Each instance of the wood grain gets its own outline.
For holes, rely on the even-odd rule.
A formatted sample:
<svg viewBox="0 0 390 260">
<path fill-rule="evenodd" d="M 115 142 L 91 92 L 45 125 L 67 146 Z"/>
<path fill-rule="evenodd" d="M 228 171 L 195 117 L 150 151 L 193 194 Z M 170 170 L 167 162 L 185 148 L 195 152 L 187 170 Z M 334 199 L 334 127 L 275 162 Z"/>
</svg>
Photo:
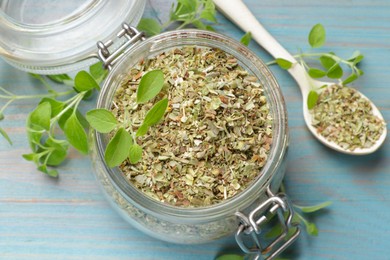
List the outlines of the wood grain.
<svg viewBox="0 0 390 260">
<path fill-rule="evenodd" d="M 212 259 L 221 252 L 240 252 L 232 237 L 201 245 L 178 245 L 167 243 L 151 238 L 135 229 L 122 220 L 106 201 L 94 178 L 89 158 L 72 151 L 69 159 L 60 169 L 60 177 L 56 180 L 43 175 L 36 170 L 34 165 L 22 159 L 21 154 L 29 152 L 25 131 L 26 115 L 36 106 L 37 100 L 26 100 L 13 103 L 5 112 L 6 119 L 0 122 L 0 126 L 8 132 L 14 143 L 11 147 L 4 139 L 0 139 L 0 259 L 203 259 Z M 296 204 L 309 205 L 327 200 L 334 201 L 330 208 L 309 218 L 318 225 L 319 237 L 310 237 L 304 234 L 285 257 L 293 259 L 390 259 L 390 138 L 378 152 L 369 156 L 355 157 L 335 153 L 314 140 L 304 125 L 302 114 L 302 100 L 297 85 L 286 72 L 276 67 L 271 67 L 281 86 L 288 107 L 291 142 L 288 156 L 285 183 L 289 195 Z M 300 48 L 307 51 L 306 37 L 312 25 L 322 23 L 327 29 L 327 44 L 324 51 L 334 51 L 339 55 L 348 57 L 355 49 L 359 49 L 365 56 L 362 67 L 366 74 L 354 85 L 374 101 L 381 110 L 387 122 L 390 122 L 390 0 L 330 0 L 326 1 L 288 0 L 246 0 L 245 2 L 264 25 L 289 51 L 296 53 Z M 0 85 L 16 93 L 44 93 L 42 86 L 26 74 L 13 68 L 0 60 Z M 151 0 L 145 12 L 145 17 L 158 17 L 163 20 L 167 17 L 171 1 Z M 243 33 L 222 16 L 218 15 L 217 31 L 239 40 Z M 251 43 L 249 47 L 267 62 L 271 57 L 255 43 Z M 83 109 L 94 106 L 93 99 Z"/>
</svg>

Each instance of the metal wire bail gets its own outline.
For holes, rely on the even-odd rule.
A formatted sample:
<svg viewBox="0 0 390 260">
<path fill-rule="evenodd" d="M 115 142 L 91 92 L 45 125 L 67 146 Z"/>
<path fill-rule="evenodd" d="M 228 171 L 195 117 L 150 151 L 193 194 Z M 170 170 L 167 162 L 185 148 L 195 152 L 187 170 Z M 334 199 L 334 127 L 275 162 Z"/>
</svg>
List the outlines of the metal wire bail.
<svg viewBox="0 0 390 260">
<path fill-rule="evenodd" d="M 289 200 L 284 193 L 273 194 L 269 187 L 267 190 L 267 194 L 269 198 L 252 211 L 247 216 L 241 212 L 237 212 L 236 215 L 241 221 L 235 236 L 237 243 L 244 252 L 254 259 L 263 260 L 270 260 L 275 258 L 297 239 L 300 233 L 299 223 L 293 223 L 293 217 L 294 211 Z M 276 215 L 278 221 L 275 225 L 280 224 L 281 232 L 277 237 L 270 241 L 266 241 L 259 236 L 262 234 L 262 227 L 269 223 Z"/>
</svg>

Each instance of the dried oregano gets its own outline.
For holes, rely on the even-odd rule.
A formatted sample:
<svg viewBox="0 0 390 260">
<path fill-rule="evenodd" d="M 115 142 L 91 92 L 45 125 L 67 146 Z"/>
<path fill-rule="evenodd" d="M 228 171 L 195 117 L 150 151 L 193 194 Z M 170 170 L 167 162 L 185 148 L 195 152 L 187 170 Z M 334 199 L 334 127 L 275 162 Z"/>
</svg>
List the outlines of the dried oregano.
<svg viewBox="0 0 390 260">
<path fill-rule="evenodd" d="M 334 142 L 343 148 L 352 151 L 358 148 L 369 148 L 377 141 L 384 131 L 385 123 L 379 118 L 373 114 L 370 101 L 362 97 L 355 89 L 335 84 L 327 88 L 319 95 L 318 100 L 314 107 L 310 110 L 313 118 L 313 124 L 317 129 L 318 132 L 328 140 Z"/>
<path fill-rule="evenodd" d="M 217 203 L 232 197 L 246 188 L 259 174 L 267 159 L 272 141 L 272 120 L 263 88 L 255 76 L 251 75 L 239 65 L 236 58 L 219 49 L 191 47 L 173 49 L 142 61 L 128 72 L 126 79 L 118 89 L 114 97 L 112 110 L 120 122 L 125 120 L 125 110 L 129 115 L 128 119 L 133 127 L 140 127 L 145 114 L 150 108 L 151 104 L 137 104 L 136 99 L 136 91 L 142 75 L 151 70 L 162 70 L 165 78 L 164 87 L 155 99 L 167 97 L 169 101 L 167 112 L 163 121 L 149 129 L 148 133 L 138 140 L 143 149 L 142 160 L 135 165 L 126 160 L 120 167 L 125 175 L 133 185 L 149 196 L 163 202 L 178 206 L 189 207 L 205 206 Z"/>
</svg>

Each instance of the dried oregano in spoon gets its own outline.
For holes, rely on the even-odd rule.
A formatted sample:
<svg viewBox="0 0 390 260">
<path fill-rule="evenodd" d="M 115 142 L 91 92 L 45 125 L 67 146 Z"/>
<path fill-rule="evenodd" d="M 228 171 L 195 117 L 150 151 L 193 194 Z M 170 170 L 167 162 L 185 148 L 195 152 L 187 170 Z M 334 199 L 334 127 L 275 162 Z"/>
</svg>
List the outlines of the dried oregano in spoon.
<svg viewBox="0 0 390 260">
<path fill-rule="evenodd" d="M 147 71 L 162 70 L 165 78 L 164 86 L 155 99 L 168 98 L 169 102 L 165 116 L 160 123 L 151 127 L 145 135 L 137 139 L 138 145 L 142 147 L 142 159 L 134 165 L 129 159 L 119 166 L 131 183 L 149 196 L 163 202 L 178 206 L 189 207 L 206 206 L 228 199 L 246 188 L 259 174 L 267 159 L 272 141 L 272 120 L 264 91 L 258 80 L 239 65 L 236 58 L 219 49 L 199 48 L 190 46 L 171 50 L 141 62 L 129 71 L 127 78 L 118 89 L 113 100 L 112 111 L 119 122 L 129 120 L 135 133 L 142 124 L 143 118 L 154 102 L 139 105 L 136 101 L 137 88 L 141 78 Z"/>
<path fill-rule="evenodd" d="M 320 95 L 315 105 L 310 111 L 313 117 L 313 124 L 319 133 L 327 139 L 336 143 L 344 149 L 353 151 L 358 148 L 369 148 L 380 138 L 384 130 L 385 124 L 381 119 L 373 114 L 371 103 L 367 99 L 363 98 L 359 92 L 352 88 L 335 84 L 323 90 Z"/>
</svg>

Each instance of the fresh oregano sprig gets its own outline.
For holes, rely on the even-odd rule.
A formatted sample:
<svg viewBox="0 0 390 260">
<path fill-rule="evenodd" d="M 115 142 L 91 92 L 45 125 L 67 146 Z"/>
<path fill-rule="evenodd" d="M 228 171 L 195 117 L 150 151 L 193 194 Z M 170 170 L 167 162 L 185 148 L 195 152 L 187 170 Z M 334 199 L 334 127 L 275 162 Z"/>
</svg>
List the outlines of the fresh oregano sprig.
<svg viewBox="0 0 390 260">
<path fill-rule="evenodd" d="M 341 85 L 346 85 L 354 81 L 363 75 L 363 71 L 357 67 L 364 57 L 359 51 L 355 51 L 352 56 L 346 59 L 339 57 L 333 52 L 313 52 L 301 53 L 293 56 L 298 59 L 298 61 L 306 70 L 308 75 L 313 79 L 326 78 L 339 81 Z M 311 30 L 308 36 L 308 44 L 314 49 L 322 47 L 326 41 L 326 31 L 322 24 L 316 24 Z M 313 108 L 317 102 L 319 89 L 313 86 L 312 87 L 307 98 L 307 105 L 309 109 Z M 294 64 L 290 61 L 278 57 L 274 62 L 268 63 L 271 64 L 276 63 L 283 69 L 289 70 Z M 307 61 L 317 61 L 316 66 L 311 66 L 313 65 Z M 345 69 L 342 67 L 347 67 L 350 71 L 350 73 L 345 73 Z"/>
<path fill-rule="evenodd" d="M 56 92 L 46 81 L 43 76 L 33 74 L 32 76 L 43 82 L 48 90 L 48 94 L 27 96 L 13 96 L 10 101 L 18 99 L 35 98 L 42 98 L 38 105 L 28 116 L 26 125 L 28 141 L 31 149 L 31 153 L 22 155 L 25 159 L 33 162 L 37 165 L 37 169 L 53 177 L 58 176 L 58 171 L 50 166 L 57 166 L 63 162 L 67 156 L 69 146 L 71 145 L 83 154 L 87 154 L 89 150 L 88 139 L 85 129 L 88 128 L 88 123 L 78 109 L 80 102 L 90 96 L 93 91 L 100 89 L 99 84 L 104 77 L 106 72 L 101 69 L 101 62 L 90 67 L 90 72 L 82 71 L 78 72 L 74 79 L 65 74 L 53 76 L 49 77 L 54 81 L 72 86 L 73 88 L 64 92 Z M 68 96 L 72 94 L 74 95 L 65 100 L 59 100 L 58 97 Z M 63 131 L 56 131 L 59 129 Z"/>
<path fill-rule="evenodd" d="M 180 29 L 184 28 L 188 26 L 193 26 L 199 29 L 210 30 L 214 31 L 214 28 L 210 25 L 217 22 L 216 15 L 216 11 L 215 6 L 212 0 L 178 0 L 176 4 L 172 4 L 168 21 L 161 25 L 157 20 L 150 18 L 143 18 L 140 22 L 137 27 L 140 30 L 146 32 L 147 36 L 152 36 L 158 34 L 171 26 L 175 23 L 181 23 L 176 29 Z"/>
<path fill-rule="evenodd" d="M 127 112 L 123 123 L 119 122 L 112 113 L 112 112 L 106 109 L 95 109 L 87 112 L 86 118 L 92 128 L 101 133 L 108 133 L 113 132 L 112 136 L 105 150 L 105 161 L 109 167 L 114 167 L 119 165 L 128 158 L 131 164 L 137 164 L 142 158 L 142 148 L 137 142 L 138 137 L 144 136 L 146 134 L 150 127 L 160 122 L 163 117 L 168 106 L 168 99 L 164 98 L 154 104 L 150 110 L 146 114 L 141 125 L 138 128 L 136 132 L 134 132 L 135 126 L 131 125 Z M 153 70 L 144 74 L 141 79 L 137 91 L 137 104 L 141 105 L 155 98 L 160 92 L 164 83 L 164 76 L 162 70 Z"/>
</svg>

